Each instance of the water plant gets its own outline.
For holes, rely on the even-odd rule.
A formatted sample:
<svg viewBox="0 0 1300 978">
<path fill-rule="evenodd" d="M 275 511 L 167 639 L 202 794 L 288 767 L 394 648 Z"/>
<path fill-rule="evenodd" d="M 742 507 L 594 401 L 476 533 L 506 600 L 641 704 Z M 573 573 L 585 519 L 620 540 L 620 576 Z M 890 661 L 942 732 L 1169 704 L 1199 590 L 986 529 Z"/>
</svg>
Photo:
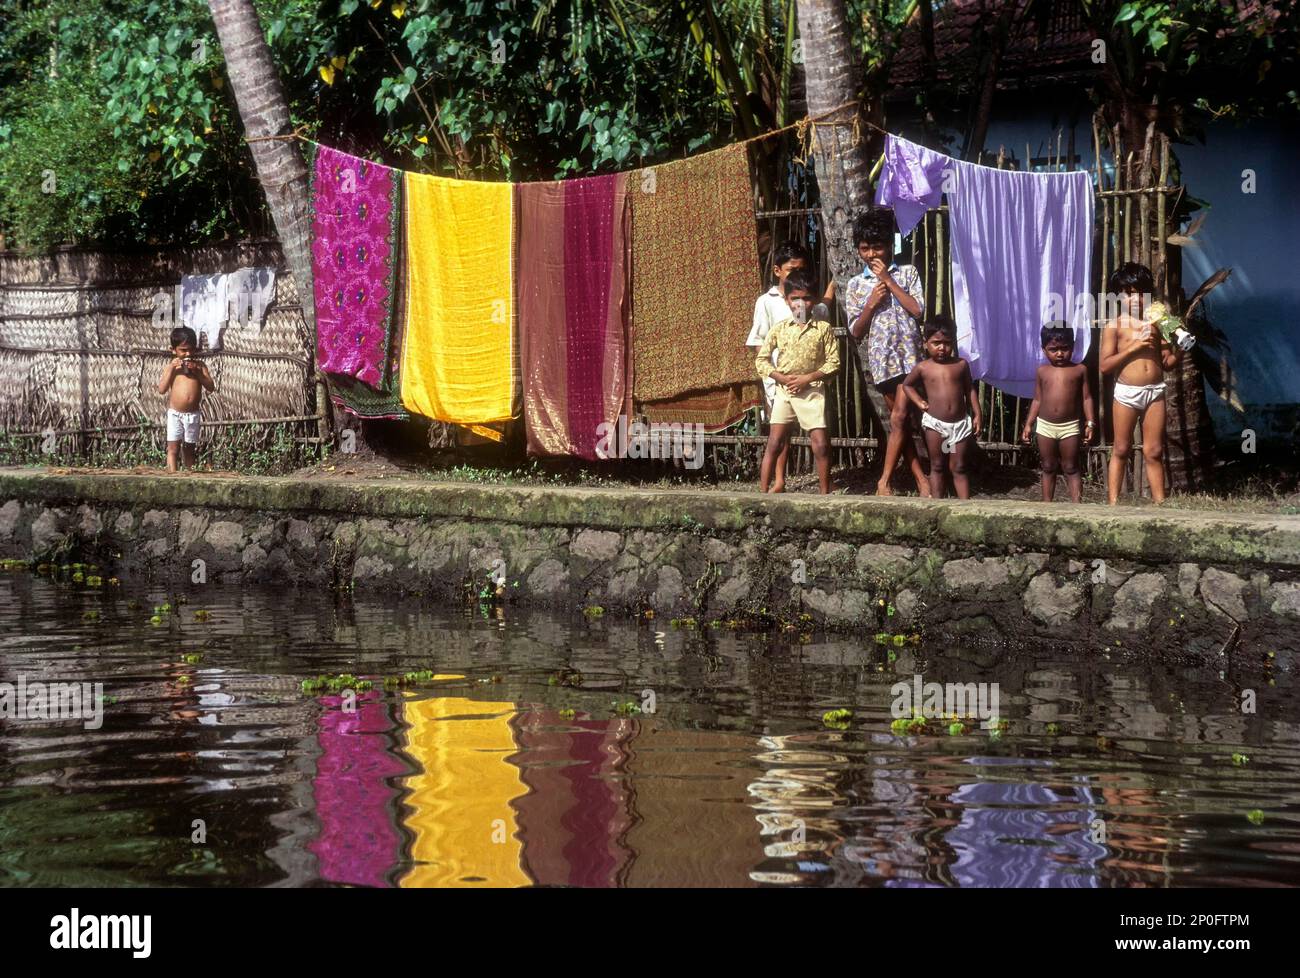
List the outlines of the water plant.
<svg viewBox="0 0 1300 978">
<path fill-rule="evenodd" d="M 1233 752 L 1231 759 L 1234 766 L 1243 766 L 1250 762 L 1249 756 L 1239 752 Z"/>
<path fill-rule="evenodd" d="M 335 693 L 347 689 L 351 689 L 360 692 L 369 690 L 373 688 L 373 682 L 369 680 L 362 680 L 349 673 L 333 675 L 320 675 L 316 677 L 302 680 L 301 685 L 302 691 L 309 694 L 323 692 Z"/>
<path fill-rule="evenodd" d="M 589 606 L 583 609 L 583 614 L 589 618 L 594 618 L 602 616 L 604 613 L 604 608 L 600 606 Z"/>
<path fill-rule="evenodd" d="M 83 612 L 82 619 L 83 622 L 95 622 L 100 620 L 100 611 L 92 609 Z"/>
<path fill-rule="evenodd" d="M 1048 735 L 1055 736 L 1059 734 L 1060 728 L 1057 723 L 1052 722 L 1046 725 L 1046 732 Z"/>
<path fill-rule="evenodd" d="M 155 627 L 163 625 L 163 619 L 160 615 L 156 614 L 149 619 L 149 623 Z"/>
<path fill-rule="evenodd" d="M 1261 809 L 1252 809 L 1246 813 L 1246 818 L 1251 824 L 1258 825 L 1264 823 L 1265 815 Z"/>
<path fill-rule="evenodd" d="M 642 711 L 638 702 L 629 700 L 615 703 L 611 705 L 612 711 L 618 715 L 627 717 L 641 714 Z"/>
<path fill-rule="evenodd" d="M 961 720 L 953 720 L 948 726 L 948 732 L 950 736 L 959 736 L 963 735 L 968 731 L 966 726 Z"/>
<path fill-rule="evenodd" d="M 203 658 L 203 654 L 199 652 L 185 653 L 181 657 L 182 662 L 193 665 L 201 662 Z"/>
<path fill-rule="evenodd" d="M 561 719 L 568 720 L 573 720 L 576 716 L 576 710 L 569 708 L 558 710 L 558 714 Z"/>
<path fill-rule="evenodd" d="M 208 611 L 203 609 L 197 609 L 194 613 L 194 619 L 198 622 L 204 622 L 210 620 L 212 614 Z"/>
<path fill-rule="evenodd" d="M 562 669 L 548 677 L 548 685 L 554 686 L 579 687 L 583 685 L 584 678 L 582 674 L 576 670 Z"/>
<path fill-rule="evenodd" d="M 844 708 L 840 708 L 827 711 L 823 714 L 822 719 L 824 725 L 831 728 L 846 729 L 849 727 L 853 714 L 851 710 Z"/>
</svg>

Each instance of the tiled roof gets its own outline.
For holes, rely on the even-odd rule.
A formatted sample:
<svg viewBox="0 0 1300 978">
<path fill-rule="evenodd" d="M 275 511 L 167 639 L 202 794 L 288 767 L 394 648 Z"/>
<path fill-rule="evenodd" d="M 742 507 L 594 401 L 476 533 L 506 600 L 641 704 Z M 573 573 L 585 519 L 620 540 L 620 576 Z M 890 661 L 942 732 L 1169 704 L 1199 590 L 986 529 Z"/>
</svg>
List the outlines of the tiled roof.
<svg viewBox="0 0 1300 978">
<path fill-rule="evenodd" d="M 1074 80 L 1096 75 L 1097 67 L 1091 60 L 1092 37 L 1078 0 L 1060 0 L 1052 5 L 1044 23 L 1028 21 L 1018 12 L 999 73 L 1000 87 L 1014 87 L 1053 79 Z M 950 0 L 933 4 L 937 84 L 966 91 L 978 83 L 981 52 L 980 34 L 992 25 L 1009 2 L 1024 10 L 1030 0 Z M 890 84 L 895 93 L 923 84 L 923 51 L 918 17 L 914 17 L 904 32 L 890 71 Z"/>
</svg>

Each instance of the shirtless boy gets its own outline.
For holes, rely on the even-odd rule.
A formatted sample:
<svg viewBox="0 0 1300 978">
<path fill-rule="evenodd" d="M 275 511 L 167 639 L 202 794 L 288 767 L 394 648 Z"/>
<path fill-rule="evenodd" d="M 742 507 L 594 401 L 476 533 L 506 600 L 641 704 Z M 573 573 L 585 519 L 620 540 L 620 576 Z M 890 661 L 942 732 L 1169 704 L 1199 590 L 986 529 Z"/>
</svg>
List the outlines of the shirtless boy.
<svg viewBox="0 0 1300 978">
<path fill-rule="evenodd" d="M 947 476 L 950 468 L 954 490 L 959 499 L 969 499 L 970 491 L 967 470 L 975 438 L 981 430 L 981 413 L 968 362 L 956 355 L 956 327 L 948 317 L 936 317 L 924 325 L 922 332 L 928 358 L 917 364 L 903 381 L 902 391 L 922 413 L 921 423 L 930 457 L 930 488 L 935 499 L 945 496 Z M 924 388 L 924 397 L 917 389 Z"/>
<path fill-rule="evenodd" d="M 1021 437 L 1028 444 L 1032 432 L 1036 433 L 1042 467 L 1042 495 L 1045 502 L 1053 501 L 1058 474 L 1064 474 L 1072 502 L 1082 501 L 1082 476 L 1079 463 L 1081 442 L 1091 443 L 1095 434 L 1094 404 L 1084 364 L 1072 362 L 1074 331 L 1068 324 L 1059 321 L 1046 324 L 1041 331 L 1041 344 L 1048 363 L 1037 368 L 1035 392 Z M 1081 410 L 1086 422 L 1081 433 L 1079 417 Z"/>
<path fill-rule="evenodd" d="M 186 467 L 193 470 L 201 418 L 200 408 L 203 391 L 214 392 L 215 385 L 206 365 L 196 357 L 197 337 L 191 327 L 178 327 L 172 330 L 170 341 L 173 358 L 164 369 L 158 385 L 158 392 L 168 396 L 167 424 L 167 472 L 176 472 L 183 443 L 183 460 Z"/>
<path fill-rule="evenodd" d="M 1165 498 L 1165 469 L 1163 460 L 1166 416 L 1164 371 L 1175 369 L 1181 357 L 1181 350 L 1164 342 L 1159 329 L 1144 318 L 1154 287 L 1152 274 L 1146 266 L 1130 262 L 1119 266 L 1110 277 L 1106 288 L 1119 301 L 1119 315 L 1103 329 L 1099 366 L 1103 374 L 1116 374 L 1113 410 L 1114 443 L 1108 471 L 1108 501 L 1112 506 L 1117 503 L 1133 448 L 1133 435 L 1138 422 L 1142 425 L 1143 459 L 1153 501 L 1162 502 Z"/>
</svg>

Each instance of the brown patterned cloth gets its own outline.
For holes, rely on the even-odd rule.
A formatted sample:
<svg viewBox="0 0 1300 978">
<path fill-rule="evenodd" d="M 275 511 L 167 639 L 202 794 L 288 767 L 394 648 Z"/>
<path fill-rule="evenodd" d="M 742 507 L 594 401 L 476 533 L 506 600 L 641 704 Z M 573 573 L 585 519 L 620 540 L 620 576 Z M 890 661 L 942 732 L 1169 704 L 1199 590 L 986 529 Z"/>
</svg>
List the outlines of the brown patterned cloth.
<svg viewBox="0 0 1300 978">
<path fill-rule="evenodd" d="M 632 280 L 634 395 L 652 421 L 695 421 L 715 429 L 737 420 L 749 404 L 761 403 L 761 389 L 756 379 L 752 352 L 743 344 L 755 295 L 762 291 L 756 255 L 756 222 L 746 146 L 740 144 L 630 174 L 629 190 L 632 206 Z"/>
</svg>

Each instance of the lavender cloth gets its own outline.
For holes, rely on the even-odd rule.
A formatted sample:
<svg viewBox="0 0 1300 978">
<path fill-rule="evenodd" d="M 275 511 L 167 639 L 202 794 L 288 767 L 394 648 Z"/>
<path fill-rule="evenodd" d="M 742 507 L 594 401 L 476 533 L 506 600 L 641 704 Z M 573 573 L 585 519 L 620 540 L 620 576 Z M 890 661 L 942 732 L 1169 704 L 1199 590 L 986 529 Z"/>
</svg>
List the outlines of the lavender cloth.
<svg viewBox="0 0 1300 978">
<path fill-rule="evenodd" d="M 954 307 L 959 353 L 971 363 L 972 376 L 1014 396 L 1032 398 L 1037 367 L 1043 362 L 1039 330 L 1047 321 L 1065 320 L 1075 332 L 1074 361 L 1085 358 L 1091 342 L 1088 292 L 1094 221 L 1093 185 L 1086 171 L 1044 174 L 1001 170 L 953 160 L 955 177 L 949 199 Z"/>
<path fill-rule="evenodd" d="M 900 233 L 907 236 L 921 220 L 927 210 L 939 206 L 943 191 L 944 171 L 952 169 L 954 161 L 947 156 L 893 135 L 886 135 L 885 162 L 876 191 L 875 204 L 892 208 Z"/>
<path fill-rule="evenodd" d="M 886 141 L 885 162 L 877 189 L 876 203 L 893 207 L 900 232 L 909 234 L 928 208 L 937 206 L 946 188 L 948 196 L 954 307 L 959 353 L 970 362 L 972 375 L 1014 396 L 1033 397 L 1036 368 L 1042 363 L 1040 329 L 1047 321 L 1066 320 L 1075 330 L 1074 361 L 1081 361 L 1090 349 L 1090 321 L 1087 301 L 1094 220 L 1093 185 L 1085 171 L 1046 174 L 1001 170 L 958 161 L 890 134 Z"/>
</svg>

